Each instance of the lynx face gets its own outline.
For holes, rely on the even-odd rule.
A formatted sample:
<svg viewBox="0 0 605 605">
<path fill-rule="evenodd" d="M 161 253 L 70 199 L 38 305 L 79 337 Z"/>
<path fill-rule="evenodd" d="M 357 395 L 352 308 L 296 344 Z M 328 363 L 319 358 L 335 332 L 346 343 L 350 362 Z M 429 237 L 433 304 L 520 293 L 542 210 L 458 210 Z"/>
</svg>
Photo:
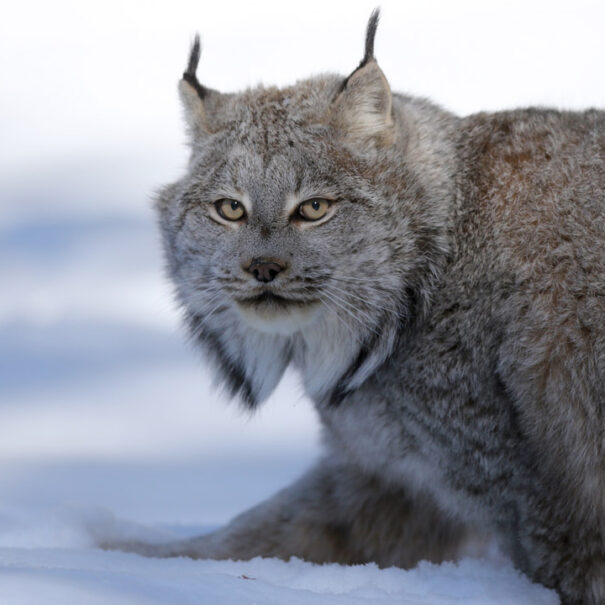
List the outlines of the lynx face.
<svg viewBox="0 0 605 605">
<path fill-rule="evenodd" d="M 195 166 L 179 200 L 181 227 L 172 244 L 178 252 L 179 286 L 186 304 L 199 313 L 237 312 L 232 321 L 241 320 L 262 331 L 292 334 L 328 315 L 357 331 L 372 330 L 384 311 L 395 312 L 403 275 L 394 269 L 393 256 L 406 253 L 406 216 L 396 215 L 388 201 L 375 195 L 356 158 L 330 141 L 327 129 L 320 125 L 291 128 L 297 117 L 287 114 L 289 93 L 268 95 L 259 90 L 256 111 L 242 111 L 221 131 L 210 137 L 195 159 Z M 378 231 L 387 240 L 396 238 L 400 242 L 399 249 L 372 240 L 372 255 L 368 254 L 368 232 Z"/>
<path fill-rule="evenodd" d="M 200 49 L 197 40 L 180 87 L 192 149 L 187 176 L 161 193 L 158 206 L 169 268 L 194 339 L 208 352 L 233 392 L 254 403 L 267 396 L 291 360 L 301 369 L 310 394 L 327 393 L 340 380 L 351 386 L 361 383 L 375 366 L 388 356 L 402 324 L 425 305 L 423 283 L 436 277 L 447 249 L 447 217 L 440 217 L 436 200 L 451 195 L 451 183 L 440 159 L 422 155 L 422 166 L 413 166 L 405 160 L 418 142 L 411 131 L 397 130 L 390 89 L 369 48 L 360 66 L 345 80 L 335 75 L 313 78 L 284 89 L 257 88 L 238 94 L 223 94 L 203 87 L 194 76 Z M 431 165 L 440 166 L 434 175 Z"/>
</svg>

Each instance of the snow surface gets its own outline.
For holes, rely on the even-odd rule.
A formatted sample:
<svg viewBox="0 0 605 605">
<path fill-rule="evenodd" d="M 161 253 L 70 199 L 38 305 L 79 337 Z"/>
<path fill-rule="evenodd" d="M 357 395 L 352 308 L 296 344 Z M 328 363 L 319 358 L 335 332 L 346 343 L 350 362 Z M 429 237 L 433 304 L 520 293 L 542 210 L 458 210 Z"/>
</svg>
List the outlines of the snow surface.
<svg viewBox="0 0 605 605">
<path fill-rule="evenodd" d="M 364 24 L 376 1 L 356 0 L 342 4 L 311 0 L 304 3 L 180 0 L 142 5 L 134 0 L 7 3 L 0 25 L 2 67 L 0 179 L 0 605 L 111 604 L 272 604 L 351 603 L 547 605 L 559 602 L 554 593 L 531 583 L 498 556 L 438 566 L 423 564 L 409 571 L 255 559 L 249 562 L 157 560 L 95 549 L 93 537 L 108 534 L 154 539 L 193 535 L 215 528 L 297 478 L 319 454 L 317 418 L 292 377 L 288 375 L 271 400 L 252 418 L 228 403 L 211 387 L 212 378 L 183 339 L 170 288 L 163 278 L 159 241 L 149 198 L 155 187 L 174 178 L 186 163 L 175 83 L 192 35 L 199 28 L 204 39 L 203 81 L 222 90 L 238 89 L 262 78 L 282 85 L 321 70 L 344 73 L 358 63 Z M 429 97 L 460 113 L 531 103 L 580 108 L 605 105 L 605 79 L 595 77 L 605 62 L 604 3 L 578 0 L 571 9 L 561 1 L 479 1 L 405 3 L 382 0 L 383 16 L 376 51 L 393 88 Z"/>
<path fill-rule="evenodd" d="M 313 565 L 294 558 L 288 562 L 257 558 L 247 562 L 195 561 L 185 559 L 157 560 L 121 553 L 109 554 L 93 550 L 0 549 L 0 591 L 5 603 L 22 604 L 41 604 L 68 603 L 89 604 L 106 603 L 130 605 L 181 604 L 261 605 L 325 605 L 397 603 L 403 605 L 492 605 L 552 605 L 558 602 L 554 594 L 530 583 L 509 566 L 497 568 L 469 560 L 436 566 L 424 562 L 410 572 L 394 568 L 380 570 L 373 564 L 359 566 Z"/>
</svg>

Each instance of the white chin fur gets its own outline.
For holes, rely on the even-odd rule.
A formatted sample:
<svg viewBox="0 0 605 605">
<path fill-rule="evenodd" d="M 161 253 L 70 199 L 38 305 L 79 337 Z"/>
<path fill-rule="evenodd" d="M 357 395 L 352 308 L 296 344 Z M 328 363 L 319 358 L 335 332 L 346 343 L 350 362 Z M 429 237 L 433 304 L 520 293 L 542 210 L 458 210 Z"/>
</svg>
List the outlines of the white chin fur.
<svg viewBox="0 0 605 605">
<path fill-rule="evenodd" d="M 239 312 L 249 326 L 255 329 L 268 334 L 291 335 L 299 331 L 310 324 L 314 320 L 320 305 L 316 303 L 305 306 L 294 306 L 286 308 L 282 308 L 274 306 L 258 306 L 244 305 L 238 303 L 236 306 Z"/>
</svg>

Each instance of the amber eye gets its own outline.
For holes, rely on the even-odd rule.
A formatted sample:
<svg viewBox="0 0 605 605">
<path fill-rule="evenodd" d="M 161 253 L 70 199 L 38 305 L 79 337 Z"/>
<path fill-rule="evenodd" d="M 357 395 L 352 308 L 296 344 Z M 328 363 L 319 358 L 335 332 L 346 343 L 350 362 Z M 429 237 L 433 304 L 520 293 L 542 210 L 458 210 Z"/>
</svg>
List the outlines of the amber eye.
<svg viewBox="0 0 605 605">
<path fill-rule="evenodd" d="M 215 202 L 215 208 L 220 217 L 229 221 L 237 221 L 242 219 L 245 215 L 245 210 L 243 204 L 236 200 L 224 198 Z"/>
<path fill-rule="evenodd" d="M 297 211 L 299 216 L 308 221 L 316 221 L 324 217 L 328 211 L 331 204 L 328 200 L 321 198 L 313 198 L 300 204 Z"/>
</svg>

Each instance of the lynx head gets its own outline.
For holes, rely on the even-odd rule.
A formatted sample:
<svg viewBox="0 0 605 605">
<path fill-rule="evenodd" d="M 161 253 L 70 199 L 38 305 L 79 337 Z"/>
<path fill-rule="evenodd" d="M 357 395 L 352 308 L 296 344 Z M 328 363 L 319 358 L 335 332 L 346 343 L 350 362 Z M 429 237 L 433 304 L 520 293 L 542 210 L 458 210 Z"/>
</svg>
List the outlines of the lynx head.
<svg viewBox="0 0 605 605">
<path fill-rule="evenodd" d="M 237 94 L 224 94 L 201 85 L 195 75 L 200 55 L 199 38 L 194 41 L 188 66 L 179 85 L 192 152 L 187 176 L 162 191 L 158 206 L 169 270 L 185 312 L 191 334 L 216 364 L 221 380 L 251 406 L 268 396 L 291 361 L 301 369 L 309 393 L 327 401 L 335 392 L 357 387 L 389 355 L 401 327 L 411 318 L 429 272 L 427 266 L 443 247 L 418 202 L 426 196 L 424 182 L 405 164 L 409 133 L 399 125 L 390 88 L 372 53 L 378 16 L 375 10 L 368 24 L 364 58 L 347 78 L 329 75 L 309 79 L 283 89 L 260 87 Z"/>
</svg>

